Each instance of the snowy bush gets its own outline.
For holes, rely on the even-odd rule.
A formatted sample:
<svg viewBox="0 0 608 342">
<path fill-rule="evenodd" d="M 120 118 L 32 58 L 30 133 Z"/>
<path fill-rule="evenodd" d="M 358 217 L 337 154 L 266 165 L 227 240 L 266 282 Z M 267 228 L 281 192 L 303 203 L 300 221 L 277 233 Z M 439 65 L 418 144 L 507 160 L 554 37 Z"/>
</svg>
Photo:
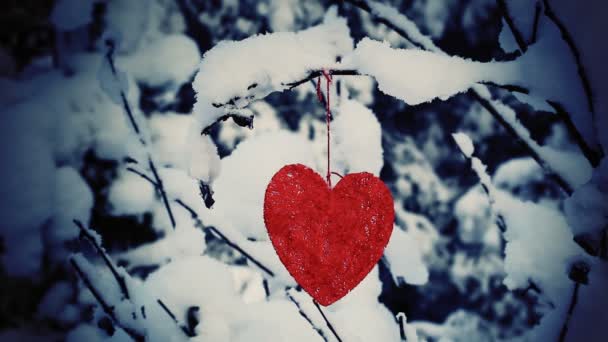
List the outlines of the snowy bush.
<svg viewBox="0 0 608 342">
<path fill-rule="evenodd" d="M 48 336 L 59 340 L 130 341 L 476 341 L 499 340 L 548 341 L 604 341 L 608 300 L 608 165 L 603 155 L 608 146 L 608 95 L 604 80 L 604 48 L 597 39 L 604 7 L 600 2 L 579 5 L 563 0 L 502 0 L 379 2 L 371 0 L 301 1 L 96 0 L 86 1 L 56 0 L 41 19 L 53 37 L 51 49 L 18 60 L 17 43 L 12 54 L 20 67 L 2 79 L 1 209 L 0 254 L 2 281 L 0 339 L 29 340 Z M 327 165 L 325 105 L 331 98 L 331 177 L 336 183 L 341 175 L 366 171 L 382 178 L 394 195 L 395 221 L 392 236 L 380 262 L 351 293 L 328 307 L 320 307 L 294 280 L 275 254 L 263 221 L 264 192 L 272 176 L 285 164 L 301 163 L 324 175 Z M 331 87 L 323 87 L 331 74 Z"/>
</svg>

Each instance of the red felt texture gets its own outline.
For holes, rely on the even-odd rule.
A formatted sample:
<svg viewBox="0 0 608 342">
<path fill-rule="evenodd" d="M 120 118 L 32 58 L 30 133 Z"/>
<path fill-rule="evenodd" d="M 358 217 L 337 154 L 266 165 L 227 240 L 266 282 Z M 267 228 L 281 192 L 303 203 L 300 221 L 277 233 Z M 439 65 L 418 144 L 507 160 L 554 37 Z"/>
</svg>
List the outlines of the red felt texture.
<svg viewBox="0 0 608 342">
<path fill-rule="evenodd" d="M 314 170 L 300 164 L 286 165 L 274 175 L 266 189 L 264 205 L 264 218 L 270 239 L 280 259 L 294 279 L 320 304 L 326 306 L 331 304 L 343 297 L 363 280 L 380 259 L 392 233 L 394 217 L 393 199 L 389 190 L 381 180 L 373 175 L 365 172 L 345 175 L 332 190 Z"/>
</svg>

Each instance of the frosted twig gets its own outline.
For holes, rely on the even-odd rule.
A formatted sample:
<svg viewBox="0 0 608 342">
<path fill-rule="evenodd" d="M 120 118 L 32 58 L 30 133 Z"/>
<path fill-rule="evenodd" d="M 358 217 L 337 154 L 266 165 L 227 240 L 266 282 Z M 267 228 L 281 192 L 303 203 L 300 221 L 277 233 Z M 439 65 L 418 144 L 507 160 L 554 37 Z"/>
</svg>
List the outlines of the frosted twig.
<svg viewBox="0 0 608 342">
<path fill-rule="evenodd" d="M 572 38 L 564 25 L 559 20 L 545 0 L 545 14 L 559 29 L 565 42 L 566 42 L 572 53 L 576 62 L 579 76 L 586 96 L 589 110 L 592 116 L 593 123 L 595 123 L 595 113 L 592 98 L 591 87 L 582 64 L 578 50 Z M 557 114 L 564 123 L 568 131 L 571 135 L 583 154 L 588 160 L 592 166 L 597 167 L 602 157 L 602 151 L 597 151 L 590 147 L 585 140 L 572 121 L 571 116 L 562 105 L 554 101 L 547 101 L 547 103 L 553 107 Z M 525 53 L 527 46 L 520 31 L 516 27 L 510 15 L 505 0 L 497 0 L 506 22 L 516 41 L 520 50 Z M 535 13 L 532 41 L 535 41 L 537 32 L 541 8 L 540 2 L 536 2 Z M 507 90 L 519 92 L 527 94 L 530 92 L 527 89 L 519 87 L 499 86 Z"/>
<path fill-rule="evenodd" d="M 81 222 L 77 220 L 72 220 L 75 224 L 80 230 L 80 237 L 86 239 L 94 247 L 96 251 L 102 258 L 107 267 L 109 268 L 112 274 L 120 288 L 121 291 L 126 299 L 130 299 L 129 293 L 124 276 L 120 274 L 113 263 L 110 258 L 105 251 L 102 246 L 99 245 L 97 239 L 90 233 L 89 229 L 85 228 Z"/>
<path fill-rule="evenodd" d="M 399 326 L 400 338 L 402 341 L 406 341 L 407 339 L 405 331 L 404 321 L 404 317 L 403 313 L 400 312 L 397 316 L 397 318 Z"/>
<path fill-rule="evenodd" d="M 303 79 L 297 81 L 291 82 L 286 84 L 290 90 L 302 84 L 315 79 L 323 75 L 323 70 L 314 70 L 316 71 L 311 71 L 307 77 Z M 351 69 L 334 69 L 325 71 L 331 76 L 362 76 L 357 70 Z"/>
<path fill-rule="evenodd" d="M 274 273 L 267 267 L 236 244 L 214 227 L 205 227 L 202 221 L 194 209 L 178 198 L 173 200 L 183 208 L 190 213 L 191 217 L 195 220 L 195 225 L 205 231 L 209 231 L 213 234 L 218 237 L 228 245 L 239 252 L 247 259 L 253 263 L 270 276 L 274 278 Z M 134 173 L 138 175 L 149 182 L 154 186 L 157 187 L 158 185 L 153 179 L 145 174 L 133 168 L 129 167 L 127 170 Z"/>
<path fill-rule="evenodd" d="M 189 327 L 184 324 L 181 324 L 178 320 L 174 313 L 168 308 L 162 300 L 158 299 L 157 298 L 157 302 L 159 305 L 163 310 L 171 319 L 178 327 L 187 337 L 193 337 L 197 335 L 189 328 Z"/>
<path fill-rule="evenodd" d="M 288 289 L 286 289 L 286 295 L 290 301 L 294 303 L 299 313 L 311 326 L 320 336 L 325 342 L 329 341 L 328 340 L 323 331 L 315 325 L 305 312 L 302 309 L 300 305 L 291 294 L 290 294 Z"/>
<path fill-rule="evenodd" d="M 333 326 L 327 318 L 317 301 L 313 299 L 313 303 L 320 313 L 325 322 L 332 333 L 336 338 L 339 342 L 342 342 L 342 340 Z"/>
<path fill-rule="evenodd" d="M 225 121 L 230 118 L 238 125 L 242 127 L 246 127 L 253 130 L 253 122 L 254 116 L 252 115 L 247 116 L 239 114 L 231 113 L 220 116 L 216 121 L 205 127 L 201 132 L 201 135 L 210 135 L 211 129 L 217 125 L 221 122 Z"/>
<path fill-rule="evenodd" d="M 472 89 L 469 92 L 477 102 L 489 112 L 512 136 L 516 136 L 529 155 L 544 169 L 545 173 L 557 183 L 566 193 L 571 194 L 573 190 L 569 183 L 560 175 L 552 170 L 534 149 L 522 139 L 516 129 L 503 117 L 495 106 L 491 102 L 476 91 Z"/>
<path fill-rule="evenodd" d="M 90 278 L 79 264 L 77 260 L 74 257 L 70 258 L 70 262 L 85 285 L 89 290 L 100 305 L 102 309 L 110 318 L 113 322 L 127 333 L 133 340 L 138 341 L 145 341 L 145 336 L 131 328 L 127 327 L 123 325 L 118 321 L 114 312 L 114 306 L 110 306 L 106 300 L 103 297 L 100 290 L 95 287 Z"/>
<path fill-rule="evenodd" d="M 125 111 L 133 129 L 138 136 L 141 143 L 146 149 L 148 163 L 153 173 L 153 175 L 158 186 L 159 191 L 169 217 L 173 229 L 175 229 L 176 225 L 174 217 L 168 202 L 162 181 L 158 175 L 151 155 L 147 148 L 147 144 L 143 134 L 141 132 L 128 101 L 124 90 L 120 86 L 120 96 L 123 104 L 123 108 Z M 115 79 L 118 79 L 117 71 L 115 65 L 113 56 L 115 48 L 115 44 L 113 40 L 110 39 L 105 42 L 108 48 L 106 55 L 105 55 L 111 70 L 112 74 Z"/>
<path fill-rule="evenodd" d="M 390 28 L 397 33 L 411 44 L 417 47 L 417 48 L 424 49 L 423 44 L 412 39 L 408 33 L 400 27 L 396 25 L 391 21 L 387 18 L 377 15 L 375 15 L 366 0 L 346 0 L 344 1 L 349 3 L 371 14 L 374 19 Z"/>
<path fill-rule="evenodd" d="M 568 194 L 572 194 L 572 188 L 563 178 L 551 169 L 548 165 L 533 149 L 513 126 L 503 118 L 501 114 L 488 98 L 475 89 L 468 90 L 473 96 L 509 133 L 520 141 L 530 155 L 534 158 L 547 174 L 557 182 Z M 378 11 L 372 11 L 370 5 L 371 1 L 367 0 L 345 0 L 368 12 L 373 16 L 377 18 L 381 18 L 391 23 L 391 28 L 397 25 L 400 29 L 394 31 L 411 41 L 416 42 L 413 37 L 417 37 L 423 40 L 424 35 L 419 31 L 415 25 L 408 26 L 395 24 L 391 22 L 391 18 L 382 16 Z M 417 45 L 422 49 L 442 54 L 446 54 L 441 49 L 434 44 L 432 40 L 428 39 L 424 39 L 424 41 L 419 41 Z M 408 28 L 415 31 L 402 34 Z M 408 18 L 399 14 L 405 21 L 409 22 Z M 360 6 L 357 4 L 365 4 L 365 6 Z M 483 84 L 479 87 L 485 87 Z"/>
<path fill-rule="evenodd" d="M 210 227 L 205 228 L 210 231 L 215 235 L 219 237 L 227 244 L 231 247 L 235 249 L 240 253 L 246 258 L 252 262 L 271 277 L 273 277 L 276 275 L 271 270 L 249 254 L 236 244 L 229 239 L 222 233 L 214 227 L 210 226 Z"/>
</svg>

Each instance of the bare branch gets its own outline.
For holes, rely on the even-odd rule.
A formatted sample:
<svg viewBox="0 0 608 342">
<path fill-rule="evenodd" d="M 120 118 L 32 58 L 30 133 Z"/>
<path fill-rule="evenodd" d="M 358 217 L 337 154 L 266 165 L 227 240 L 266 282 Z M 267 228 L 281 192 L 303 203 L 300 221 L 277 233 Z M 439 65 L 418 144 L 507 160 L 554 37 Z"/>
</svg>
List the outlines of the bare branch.
<svg viewBox="0 0 608 342">
<path fill-rule="evenodd" d="M 402 341 L 406 341 L 407 339 L 405 331 L 404 314 L 400 312 L 397 316 L 397 318 L 399 326 L 400 338 Z"/>
<path fill-rule="evenodd" d="M 175 219 L 172 212 L 163 184 L 162 180 L 159 176 L 156 167 L 153 162 L 150 155 L 148 157 L 148 163 L 150 168 L 152 172 L 157 185 L 156 185 L 159 192 L 160 192 L 161 198 L 168 214 L 173 229 L 175 229 L 176 225 Z"/>
<path fill-rule="evenodd" d="M 588 284 L 588 274 L 590 270 L 589 266 L 584 262 L 575 262 L 571 267 L 569 274 L 569 278 L 574 281 L 574 286 L 569 306 L 566 317 L 561 329 L 558 341 L 560 342 L 564 342 L 566 338 L 568 330 L 568 326 L 573 313 L 578 301 L 578 295 L 579 289 L 581 284 Z"/>
<path fill-rule="evenodd" d="M 569 48 L 574 58 L 587 100 L 588 107 L 593 116 L 593 121 L 595 124 L 595 115 L 591 85 L 582 62 L 581 55 L 576 45 L 572 36 L 565 26 L 552 9 L 548 0 L 543 0 L 543 3 L 545 11 L 545 15 L 556 25 Z"/>
<path fill-rule="evenodd" d="M 308 82 L 317 78 L 323 75 L 323 70 L 314 70 L 316 71 L 311 71 L 307 77 L 301 80 L 296 81 L 292 82 L 286 84 L 290 90 L 304 83 Z M 328 70 L 327 73 L 332 76 L 358 76 L 362 75 L 356 70 L 350 69 L 337 69 L 333 70 Z"/>
<path fill-rule="evenodd" d="M 165 304 L 161 299 L 157 299 L 157 302 L 159 305 L 163 310 L 169 317 L 187 337 L 193 337 L 197 335 L 190 329 L 185 325 L 180 323 L 175 315 Z"/>
<path fill-rule="evenodd" d="M 168 202 L 162 181 L 159 177 L 150 152 L 146 150 L 149 165 L 152 171 L 164 204 L 172 225 L 173 229 L 175 229 L 176 225 L 174 217 Z M 138 125 L 123 88 L 119 89 L 124 111 L 125 111 L 133 129 L 137 135 L 142 145 L 147 149 L 147 143 Z M 106 42 L 108 49 L 105 56 L 107 60 L 114 78 L 118 80 L 118 76 L 114 61 L 113 55 L 115 51 L 115 42 L 109 38 Z"/>
<path fill-rule="evenodd" d="M 519 30 L 514 23 L 513 18 L 511 17 L 507 6 L 505 0 L 497 0 L 498 6 L 502 13 L 506 23 L 512 33 L 519 48 L 522 52 L 526 52 L 527 48 L 527 45 L 524 38 L 522 34 Z"/>
<path fill-rule="evenodd" d="M 339 342 L 342 342 L 342 340 L 333 326 L 327 318 L 320 306 L 316 301 L 317 300 L 313 300 L 313 303 L 320 313 L 325 322 L 332 333 L 336 338 Z"/>
<path fill-rule="evenodd" d="M 213 226 L 210 226 L 205 229 L 212 232 L 212 233 L 220 238 L 227 244 L 242 254 L 245 258 L 249 260 L 270 276 L 273 277 L 276 275 L 271 270 L 256 259 L 236 244 L 229 239 L 222 233 Z"/>
<path fill-rule="evenodd" d="M 529 42 L 530 45 L 536 43 L 537 39 L 539 22 L 540 22 L 540 17 L 542 9 L 542 6 L 540 0 L 537 0 L 535 7 L 535 12 L 533 24 L 533 28 L 532 35 Z"/>
<path fill-rule="evenodd" d="M 315 326 L 315 325 L 305 312 L 302 309 L 300 305 L 291 294 L 290 295 L 287 288 L 286 291 L 286 295 L 290 301 L 294 303 L 296 306 L 300 315 L 306 320 L 322 339 L 326 342 L 328 342 L 328 340 L 323 331 L 319 328 Z"/>
</svg>

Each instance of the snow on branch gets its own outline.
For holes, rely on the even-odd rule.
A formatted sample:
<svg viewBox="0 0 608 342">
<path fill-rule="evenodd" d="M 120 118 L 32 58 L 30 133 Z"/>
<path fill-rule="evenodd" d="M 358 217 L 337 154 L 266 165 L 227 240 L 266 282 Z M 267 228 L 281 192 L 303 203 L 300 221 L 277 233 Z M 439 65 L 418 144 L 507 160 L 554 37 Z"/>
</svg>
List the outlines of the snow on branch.
<svg viewBox="0 0 608 342">
<path fill-rule="evenodd" d="M 208 227 L 204 225 L 197 212 L 180 198 L 177 198 L 173 200 L 190 214 L 192 218 L 195 222 L 195 226 L 203 229 L 206 233 L 210 233 L 217 237 L 229 246 L 237 251 L 248 260 L 258 267 L 270 277 L 274 277 L 275 275 L 273 271 L 245 250 L 235 242 L 230 239 L 224 234 L 216 228 L 212 226 Z M 127 170 L 141 177 L 151 183 L 153 186 L 158 188 L 158 184 L 149 176 L 137 169 L 130 167 Z"/>
<path fill-rule="evenodd" d="M 571 230 L 562 214 L 556 210 L 531 202 L 523 202 L 494 187 L 483 163 L 473 155 L 474 149 L 470 138 L 463 133 L 452 135 L 464 155 L 471 160 L 471 166 L 480 179 L 495 211 L 501 216 L 506 225 L 503 235 L 507 243 L 505 249 L 505 267 L 506 277 L 503 282 L 510 289 L 536 287 L 550 300 L 553 313 L 563 314 L 559 341 L 564 341 L 568 329 L 568 325 L 577 303 L 579 284 L 589 284 L 588 275 L 591 262 L 582 249 L 574 243 Z M 555 324 L 554 318 L 545 317 L 541 323 Z M 570 282 L 574 282 L 574 289 L 570 290 Z M 542 243 L 543 248 L 538 248 L 538 243 Z"/>
<path fill-rule="evenodd" d="M 565 176 L 559 173 L 564 169 L 563 164 L 554 166 L 553 162 L 562 160 L 566 158 L 554 158 L 550 160 L 544 159 L 545 156 L 538 153 L 537 144 L 530 146 L 533 140 L 529 138 L 529 131 L 515 120 L 504 117 L 504 112 L 515 115 L 514 111 L 499 101 L 494 100 L 487 86 L 483 84 L 474 84 L 470 90 L 474 98 L 511 134 L 518 139 L 549 176 L 555 180 L 567 193 L 572 193 L 572 186 L 565 180 Z M 400 30 L 396 33 L 405 32 L 402 36 L 407 39 L 416 42 L 426 50 L 442 55 L 446 55 L 432 40 L 425 36 L 411 20 L 390 6 L 369 0 L 347 0 L 347 2 L 358 4 L 364 3 L 366 6 L 356 6 L 367 11 L 375 17 L 391 22 L 393 26 L 398 26 Z M 535 88 L 517 81 L 526 78 L 525 73 L 521 73 L 518 69 L 522 63 L 528 63 L 524 61 L 506 65 L 511 71 L 505 70 L 500 74 L 501 81 L 489 80 L 493 83 L 500 85 L 517 86 L 518 90 Z M 388 89 L 398 91 L 400 86 L 395 81 L 386 85 Z M 591 154 L 585 153 L 586 157 L 593 166 L 597 160 Z M 524 70 L 537 70 L 539 66 L 533 63 L 529 64 Z M 588 151 L 586 144 L 576 141 L 583 152 Z M 408 75 L 402 75 L 401 79 L 405 79 Z M 480 83 L 487 83 L 487 78 Z M 553 156 L 559 156 L 556 152 Z M 497 72 L 492 69 L 492 73 Z"/>
<path fill-rule="evenodd" d="M 353 42 L 345 19 L 337 17 L 337 9 L 334 7 L 328 11 L 323 24 L 298 32 L 283 32 L 253 36 L 241 41 L 225 41 L 221 42 L 205 53 L 197 74 L 192 84 L 197 94 L 197 101 L 193 110 L 200 120 L 201 129 L 210 125 L 224 114 L 218 107 L 244 108 L 251 100 L 263 98 L 272 92 L 289 89 L 294 80 L 300 80 L 309 76 L 310 70 L 333 69 L 340 68 L 337 60 L 352 50 Z M 243 63 L 243 56 L 247 57 L 247 63 Z"/>
</svg>

